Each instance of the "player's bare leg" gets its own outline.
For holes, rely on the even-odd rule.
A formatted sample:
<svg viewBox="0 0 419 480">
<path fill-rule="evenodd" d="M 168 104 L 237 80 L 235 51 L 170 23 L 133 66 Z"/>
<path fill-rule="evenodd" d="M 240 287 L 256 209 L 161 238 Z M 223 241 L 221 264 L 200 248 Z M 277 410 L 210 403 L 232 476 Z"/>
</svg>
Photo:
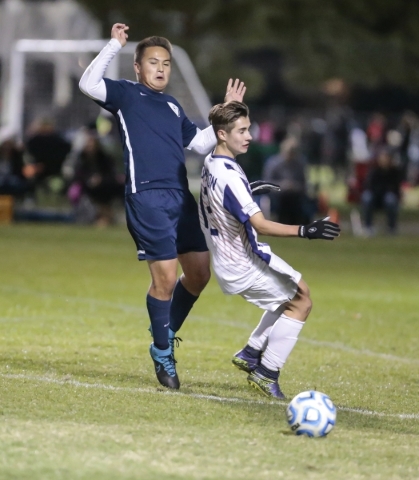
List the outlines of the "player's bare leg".
<svg viewBox="0 0 419 480">
<path fill-rule="evenodd" d="M 182 276 L 180 278 L 183 285 L 192 295 L 199 296 L 209 281 L 210 279 L 210 257 L 209 252 L 187 252 L 189 253 L 182 254 L 178 256 L 183 272 Z"/>
<path fill-rule="evenodd" d="M 178 256 L 183 272 L 176 285 L 173 294 L 170 316 L 170 330 L 175 333 L 180 330 L 183 323 L 200 294 L 207 284 L 210 278 L 210 261 L 209 252 L 189 252 Z"/>
<path fill-rule="evenodd" d="M 165 260 L 147 261 L 152 279 L 147 298 L 147 307 L 149 314 L 151 325 L 151 329 L 154 341 L 150 346 L 150 354 L 154 363 L 156 375 L 160 383 L 164 386 L 170 388 L 178 389 L 180 385 L 175 366 L 175 361 L 169 339 L 170 312 L 171 298 L 176 284 L 177 276 L 177 269 L 178 263 L 177 259 Z"/>
<path fill-rule="evenodd" d="M 152 281 L 148 293 L 153 297 L 163 301 L 171 299 L 177 278 L 177 271 L 178 263 L 177 259 L 171 259 L 169 260 L 162 260 L 148 261 L 148 264 Z"/>
<path fill-rule="evenodd" d="M 158 378 L 162 384 L 171 388 L 180 388 L 173 385 L 172 379 L 163 374 L 165 378 L 160 378 L 159 374 L 163 369 L 158 372 L 159 364 L 163 361 L 160 353 L 170 351 L 170 359 L 171 363 L 168 367 L 171 373 L 175 372 L 174 344 L 182 339 L 176 337 L 176 333 L 180 328 L 198 297 L 210 279 L 210 261 L 208 252 L 190 252 L 178 256 L 183 272 L 179 280 L 177 280 L 178 260 L 148 261 L 152 281 L 147 298 L 147 305 L 150 316 L 152 332 L 154 339 L 154 347 L 158 347 L 158 353 L 152 347 L 150 352 L 154 361 Z"/>
<path fill-rule="evenodd" d="M 210 261 L 208 252 L 189 252 L 178 256 L 183 272 L 181 276 L 178 280 L 174 289 L 171 303 L 170 314 L 169 343 L 174 356 L 175 342 L 178 347 L 179 343 L 182 339 L 175 335 L 180 329 L 194 304 L 210 279 Z"/>
<path fill-rule="evenodd" d="M 291 301 L 284 304 L 284 309 L 283 314 L 291 318 L 304 322 L 306 321 L 311 311 L 312 306 L 312 302 L 310 296 L 310 291 L 308 286 L 305 281 L 301 279 L 298 285 L 297 291 L 294 297 Z"/>
</svg>

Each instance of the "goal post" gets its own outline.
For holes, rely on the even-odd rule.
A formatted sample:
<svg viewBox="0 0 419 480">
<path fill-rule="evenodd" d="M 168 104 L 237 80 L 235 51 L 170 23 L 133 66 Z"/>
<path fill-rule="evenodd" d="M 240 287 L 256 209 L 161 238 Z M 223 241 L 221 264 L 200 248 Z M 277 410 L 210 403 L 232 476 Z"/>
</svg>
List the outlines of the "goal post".
<svg viewBox="0 0 419 480">
<path fill-rule="evenodd" d="M 82 101 L 78 96 L 83 96 L 76 86 L 83 72 L 93 58 L 106 44 L 109 40 L 45 40 L 21 39 L 16 42 L 11 55 L 10 74 L 7 94 L 2 107 L 2 124 L 15 133 L 19 138 L 23 137 L 25 127 L 45 110 L 54 118 L 54 112 L 60 109 L 77 109 Z M 173 46 L 172 59 L 172 72 L 171 81 L 166 92 L 176 97 L 183 107 L 189 118 L 202 128 L 208 125 L 207 117 L 211 104 L 207 94 L 201 83 L 188 54 L 178 46 Z M 113 79 L 124 78 L 135 80 L 132 63 L 137 42 L 127 42 L 126 46 L 115 57 L 107 68 L 106 76 Z M 67 114 L 65 128 L 78 128 L 86 119 L 85 108 L 80 108 L 80 112 L 72 111 L 71 120 Z M 28 72 L 28 62 L 32 59 L 38 62 L 39 67 L 35 66 L 29 77 Z M 85 97 L 90 102 L 89 109 L 96 109 L 96 117 L 100 112 L 100 108 Z M 42 100 L 41 89 L 46 91 L 41 107 L 36 108 L 36 103 Z M 43 75 L 48 70 L 49 76 L 43 80 Z M 36 84 L 42 84 L 42 88 L 36 89 Z M 35 86 L 30 84 L 35 81 Z"/>
</svg>

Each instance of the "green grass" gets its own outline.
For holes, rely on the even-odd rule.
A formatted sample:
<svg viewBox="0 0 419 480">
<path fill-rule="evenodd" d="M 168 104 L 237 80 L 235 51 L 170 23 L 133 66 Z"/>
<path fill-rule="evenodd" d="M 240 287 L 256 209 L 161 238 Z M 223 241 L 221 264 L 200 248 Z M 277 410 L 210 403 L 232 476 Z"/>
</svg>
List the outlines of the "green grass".
<svg viewBox="0 0 419 480">
<path fill-rule="evenodd" d="M 285 420 L 285 402 L 271 402 L 247 387 L 245 374 L 232 368 L 229 357 L 245 343 L 261 312 L 238 297 L 224 297 L 212 279 L 182 330 L 183 342 L 177 352 L 178 370 L 182 385 L 180 394 L 159 389 L 148 353 L 149 338 L 145 299 L 149 278 L 146 265 L 135 261 L 135 247 L 124 227 L 102 231 L 86 228 L 56 226 L 16 225 L 0 228 L 0 479 L 274 479 L 419 479 L 418 331 L 419 243 L 416 237 L 357 239 L 345 235 L 333 243 L 284 239 L 270 242 L 275 251 L 302 273 L 310 287 L 315 307 L 299 341 L 281 375 L 281 386 L 289 398 L 301 391 L 314 388 L 326 392 L 339 408 L 337 425 L 327 438 L 314 440 L 291 435 Z"/>
</svg>

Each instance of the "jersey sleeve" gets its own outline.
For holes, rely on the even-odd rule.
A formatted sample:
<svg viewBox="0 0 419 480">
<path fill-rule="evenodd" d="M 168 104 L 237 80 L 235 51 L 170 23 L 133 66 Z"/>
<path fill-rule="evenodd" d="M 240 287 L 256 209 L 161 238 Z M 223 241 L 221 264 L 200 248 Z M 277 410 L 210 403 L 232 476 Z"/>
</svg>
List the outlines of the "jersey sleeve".
<svg viewBox="0 0 419 480">
<path fill-rule="evenodd" d="M 191 142 L 187 145 L 187 149 L 203 155 L 208 154 L 215 147 L 217 142 L 214 130 L 211 125 L 203 130 L 196 128 L 196 133 Z"/>
<path fill-rule="evenodd" d="M 106 87 L 106 100 L 103 102 L 99 100 L 95 100 L 95 102 L 105 109 L 115 114 L 121 107 L 126 89 L 126 80 L 119 80 L 117 81 L 106 78 L 104 80 Z"/>
<path fill-rule="evenodd" d="M 180 110 L 182 117 L 182 132 L 183 146 L 185 147 L 189 146 L 190 143 L 197 133 L 198 130 L 195 124 L 188 119 L 181 106 L 179 105 Z"/>
<path fill-rule="evenodd" d="M 252 216 L 261 211 L 257 203 L 253 200 L 248 182 L 239 177 L 233 177 L 226 186 L 224 191 L 223 204 L 224 208 L 236 218 L 240 223 L 244 223 L 249 220 Z"/>
</svg>

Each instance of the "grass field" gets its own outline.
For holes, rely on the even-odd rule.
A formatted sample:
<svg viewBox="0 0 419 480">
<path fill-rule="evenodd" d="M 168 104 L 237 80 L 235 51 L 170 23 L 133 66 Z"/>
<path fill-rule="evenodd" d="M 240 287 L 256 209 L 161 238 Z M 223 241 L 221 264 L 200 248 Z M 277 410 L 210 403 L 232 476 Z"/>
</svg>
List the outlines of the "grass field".
<svg viewBox="0 0 419 480">
<path fill-rule="evenodd" d="M 224 297 L 212 279 L 181 332 L 184 341 L 177 351 L 178 370 L 182 385 L 179 394 L 159 389 L 148 353 L 149 338 L 144 296 L 149 282 L 146 265 L 136 262 L 134 246 L 124 227 L 102 231 L 71 226 L 16 225 L 0 228 L 0 324 L 1 328 L 0 397 L 0 479 L 165 479 L 419 479 L 419 327 L 419 238 L 407 236 L 359 239 L 344 235 L 335 243 L 285 239 L 270 242 L 275 251 L 302 273 L 311 288 L 315 308 L 281 376 L 281 387 L 290 399 L 301 390 L 316 389 L 326 392 L 338 407 L 337 426 L 327 438 L 315 440 L 291 435 L 285 420 L 286 402 L 274 402 L 259 396 L 246 385 L 246 375 L 230 366 L 231 355 L 245 343 L 261 312 L 238 297 Z"/>
</svg>

